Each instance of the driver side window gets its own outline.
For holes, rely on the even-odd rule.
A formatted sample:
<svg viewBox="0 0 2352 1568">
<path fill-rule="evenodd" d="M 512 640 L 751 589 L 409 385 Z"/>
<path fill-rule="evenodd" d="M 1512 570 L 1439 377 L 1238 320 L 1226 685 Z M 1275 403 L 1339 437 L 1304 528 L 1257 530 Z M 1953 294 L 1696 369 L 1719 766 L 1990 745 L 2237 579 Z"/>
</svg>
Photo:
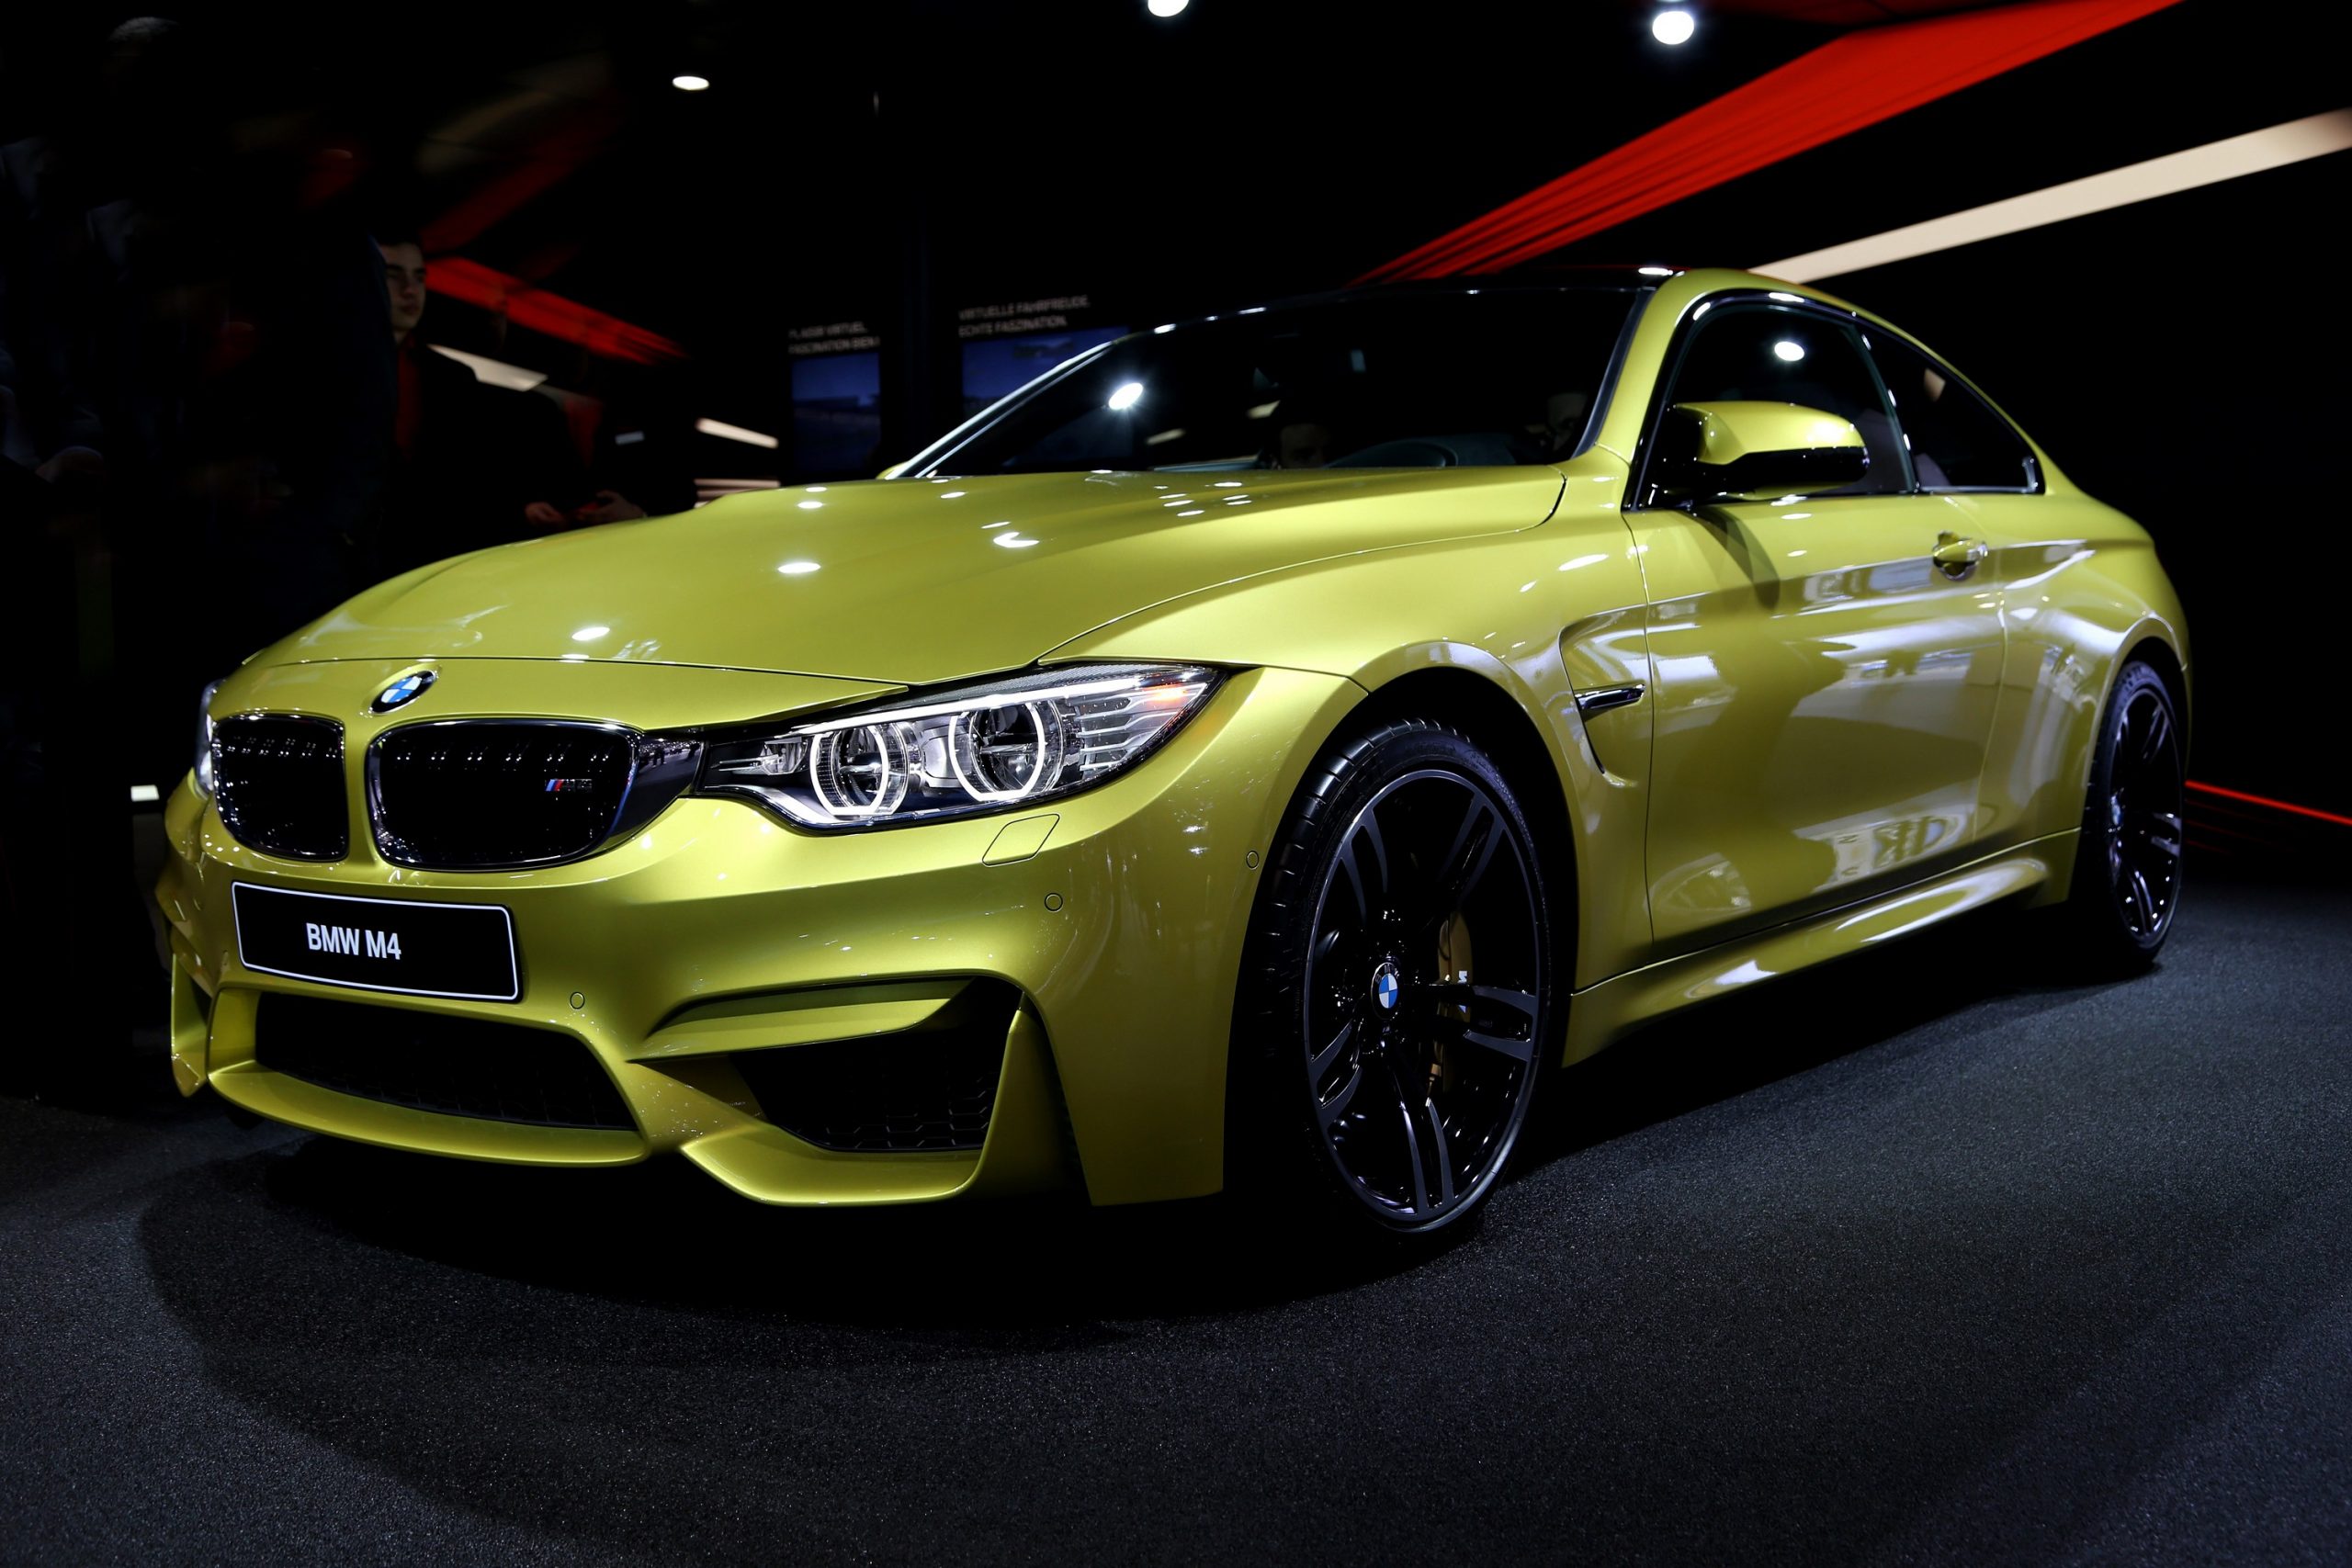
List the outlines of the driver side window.
<svg viewBox="0 0 2352 1568">
<path fill-rule="evenodd" d="M 1811 313 L 1764 305 L 1719 305 L 1702 318 L 1687 343 L 1672 378 L 1668 405 L 1734 400 L 1785 402 L 1816 409 L 1850 421 L 1861 434 L 1871 457 L 1863 479 L 1829 495 L 1902 493 L 1910 489 L 1910 475 L 1896 429 L 1877 378 L 1852 332 L 1843 324 Z"/>
</svg>

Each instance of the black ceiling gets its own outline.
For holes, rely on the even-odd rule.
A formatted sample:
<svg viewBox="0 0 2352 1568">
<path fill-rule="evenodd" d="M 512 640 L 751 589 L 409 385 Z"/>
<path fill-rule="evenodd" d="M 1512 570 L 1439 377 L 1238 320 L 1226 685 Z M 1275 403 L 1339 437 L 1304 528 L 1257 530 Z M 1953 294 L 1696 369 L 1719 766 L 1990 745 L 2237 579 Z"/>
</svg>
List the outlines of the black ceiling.
<svg viewBox="0 0 2352 1568">
<path fill-rule="evenodd" d="M 886 314 L 906 227 L 923 226 L 941 295 L 966 303 L 1086 291 L 1115 320 L 1333 285 L 1821 43 L 1838 29 L 1751 14 L 1802 6 L 1710 5 L 1699 39 L 1678 51 L 1650 41 L 1642 6 L 1455 5 L 1418 8 L 1199 0 L 1172 23 L 1150 18 L 1139 0 L 889 0 L 850 6 L 717 0 L 520 8 L 428 1 L 397 10 L 311 7 L 292 21 L 250 6 L 185 6 L 171 13 L 206 45 L 208 105 L 243 141 L 348 148 L 379 223 L 439 225 L 464 255 L 676 339 L 707 411 L 758 423 L 775 405 L 785 331 L 795 323 Z M 1575 256 L 1757 262 L 2337 104 L 2340 57 L 2298 38 L 2297 10 L 2188 0 L 2170 11 L 1584 243 Z M 0 29 L 0 139 L 93 110 L 89 81 L 120 6 L 15 7 Z M 503 350 L 578 381 L 609 373 L 557 345 L 522 341 Z M 697 95 L 667 85 L 682 70 L 715 84 Z"/>
</svg>

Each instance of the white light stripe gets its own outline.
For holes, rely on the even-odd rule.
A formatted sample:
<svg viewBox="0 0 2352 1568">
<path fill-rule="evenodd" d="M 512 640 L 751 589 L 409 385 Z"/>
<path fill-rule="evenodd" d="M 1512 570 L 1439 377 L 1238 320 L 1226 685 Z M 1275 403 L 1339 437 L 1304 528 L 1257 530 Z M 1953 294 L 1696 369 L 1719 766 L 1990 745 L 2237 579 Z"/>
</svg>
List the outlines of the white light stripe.
<svg viewBox="0 0 2352 1568">
<path fill-rule="evenodd" d="M 776 448 L 780 446 L 779 437 L 707 418 L 697 418 L 694 429 L 702 434 L 771 449 Z"/>
<path fill-rule="evenodd" d="M 158 786 L 151 784 L 130 785 L 130 795 L 131 803 L 140 804 L 157 802 L 162 796 Z"/>
<path fill-rule="evenodd" d="M 1884 232 L 1756 266 L 1751 271 L 1796 282 L 1814 282 L 2254 174 L 2352 148 L 2352 109 L 2339 109 L 2278 125 Z"/>
<path fill-rule="evenodd" d="M 547 374 L 485 356 L 437 344 L 427 344 L 434 352 L 468 367 L 481 382 L 514 390 L 526 391 L 537 388 L 549 378 Z"/>
</svg>

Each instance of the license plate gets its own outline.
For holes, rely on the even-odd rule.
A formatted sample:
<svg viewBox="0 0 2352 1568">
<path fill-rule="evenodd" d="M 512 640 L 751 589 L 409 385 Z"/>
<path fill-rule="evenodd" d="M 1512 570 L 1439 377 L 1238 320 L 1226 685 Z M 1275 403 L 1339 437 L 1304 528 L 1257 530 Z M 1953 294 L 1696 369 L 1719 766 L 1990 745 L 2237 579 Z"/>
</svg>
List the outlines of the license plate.
<svg viewBox="0 0 2352 1568">
<path fill-rule="evenodd" d="M 234 883 L 232 889 L 240 958 L 247 969 L 366 990 L 447 998 L 514 1001 L 520 997 L 519 965 L 511 915 L 503 906 L 345 897 Z"/>
</svg>

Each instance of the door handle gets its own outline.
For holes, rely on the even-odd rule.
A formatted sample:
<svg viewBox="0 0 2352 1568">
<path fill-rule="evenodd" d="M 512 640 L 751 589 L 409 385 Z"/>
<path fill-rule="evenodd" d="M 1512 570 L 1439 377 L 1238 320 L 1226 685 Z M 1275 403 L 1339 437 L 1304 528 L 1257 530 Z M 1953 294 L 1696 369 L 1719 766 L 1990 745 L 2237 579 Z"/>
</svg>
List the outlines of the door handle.
<svg viewBox="0 0 2352 1568">
<path fill-rule="evenodd" d="M 1939 535 L 1938 544 L 1931 553 L 1931 560 L 1948 578 L 1957 581 L 1967 578 L 1989 554 L 1989 547 L 1983 539 L 1960 536 L 1947 530 Z"/>
</svg>

